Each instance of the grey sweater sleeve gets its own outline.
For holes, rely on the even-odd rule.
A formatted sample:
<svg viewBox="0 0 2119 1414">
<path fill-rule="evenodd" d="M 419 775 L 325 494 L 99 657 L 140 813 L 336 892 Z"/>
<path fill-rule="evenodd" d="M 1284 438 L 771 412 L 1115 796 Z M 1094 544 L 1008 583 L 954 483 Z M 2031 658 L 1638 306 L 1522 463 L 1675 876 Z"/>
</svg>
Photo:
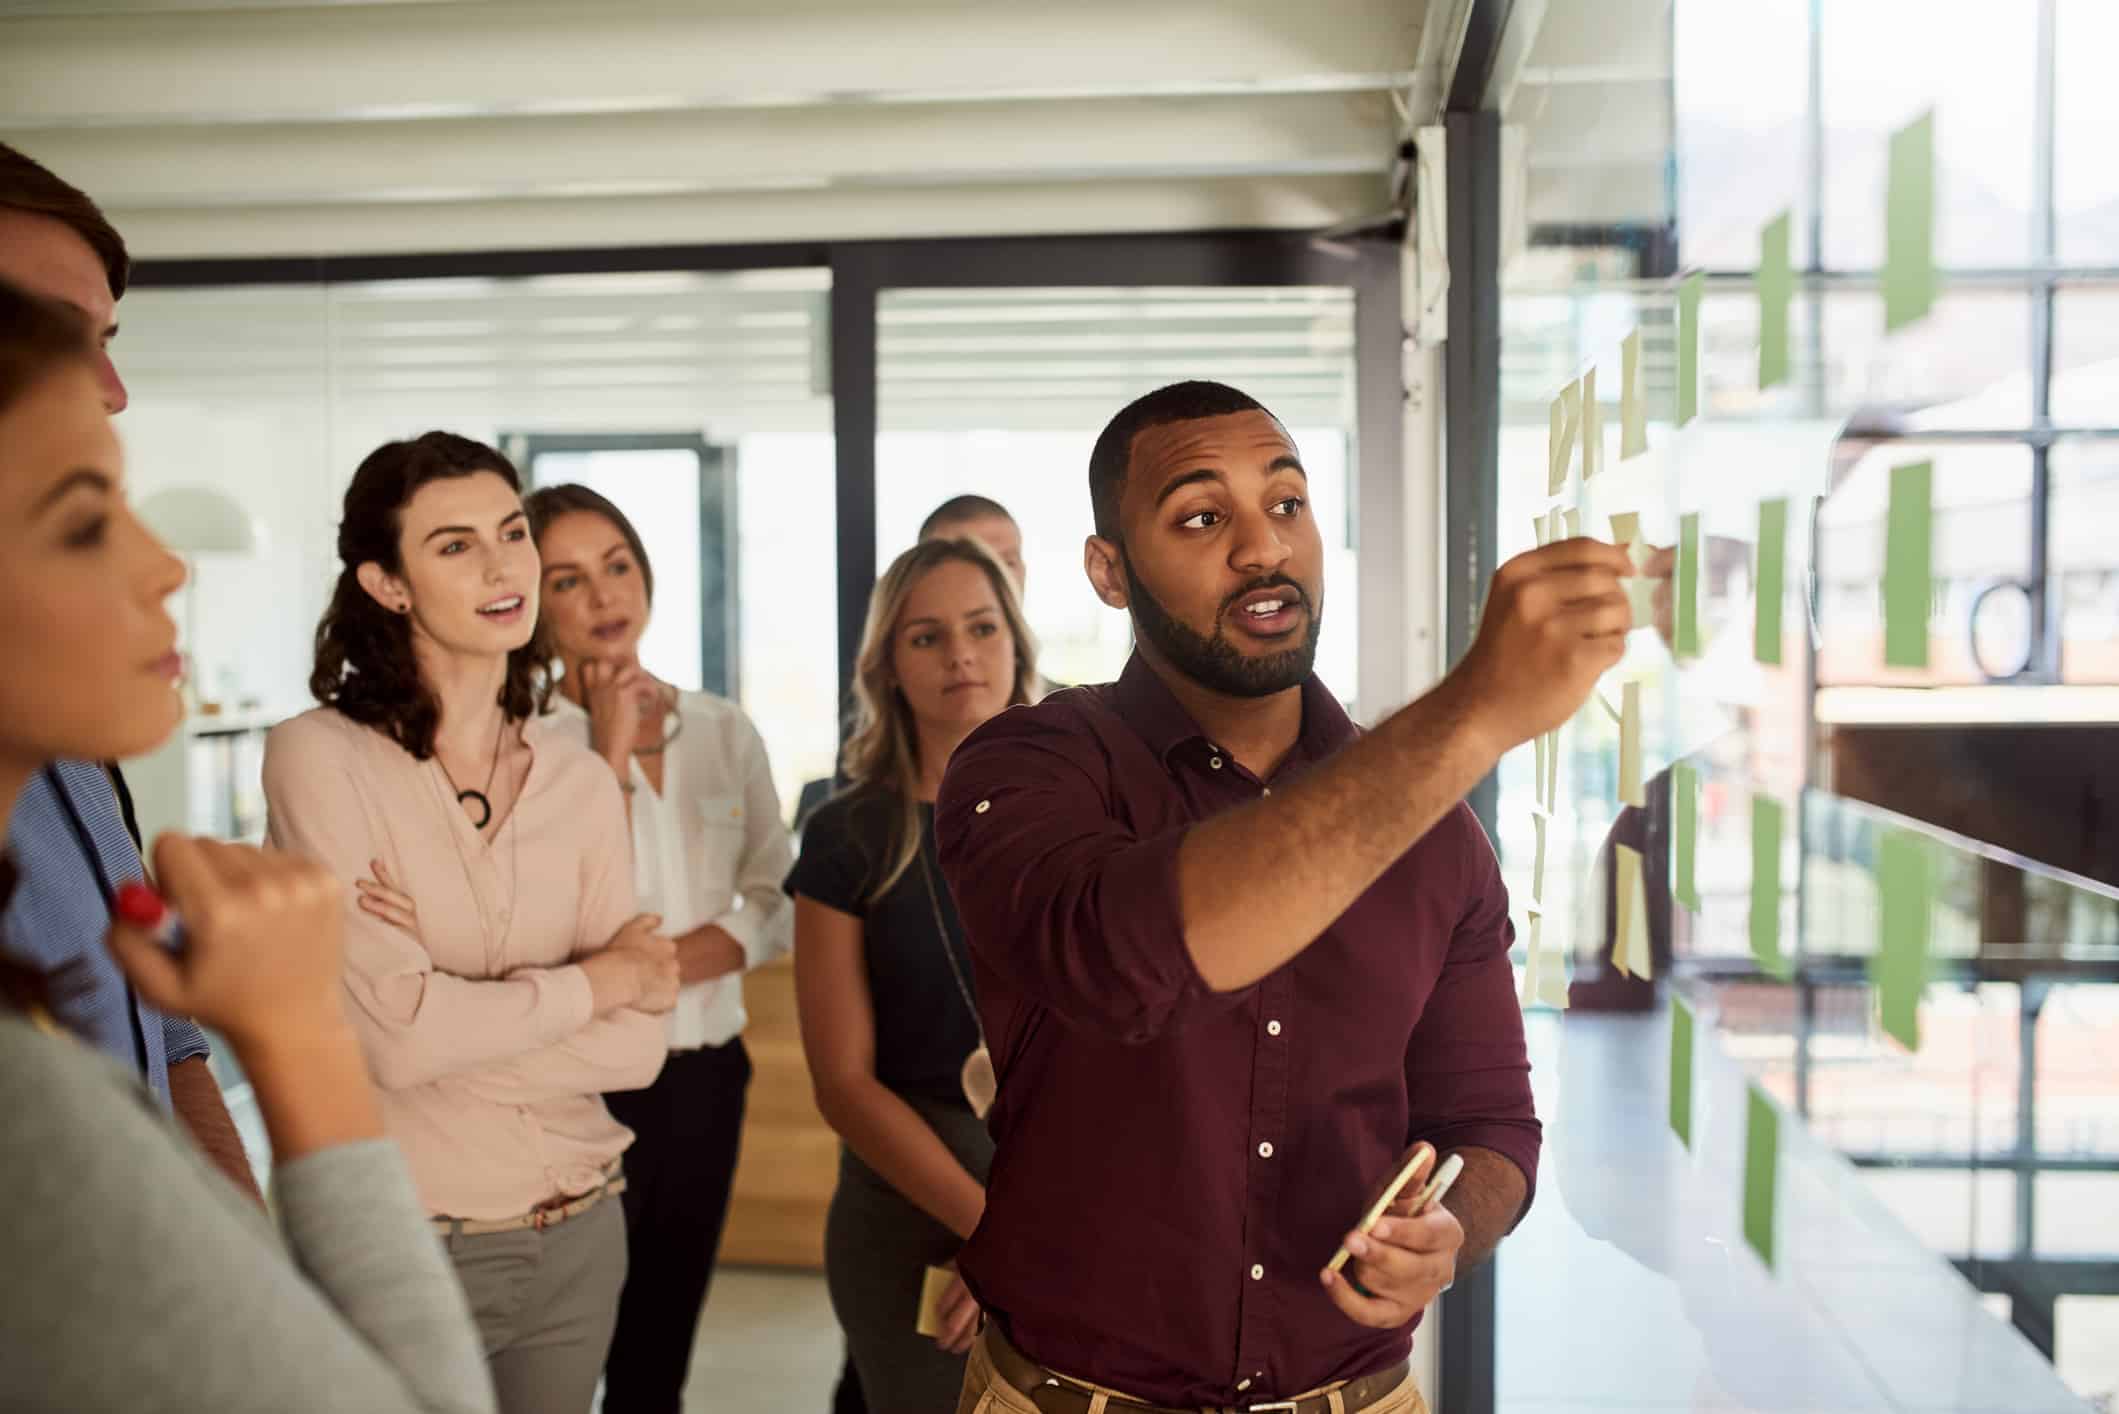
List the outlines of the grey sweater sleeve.
<svg viewBox="0 0 2119 1414">
<path fill-rule="evenodd" d="M 459 1284 L 424 1216 L 396 1147 L 380 1139 L 323 1150 L 275 1170 L 289 1251 L 282 1251 L 264 1217 L 150 1109 L 130 1075 L 67 1039 L 47 1037 L 9 1016 L 0 1020 L 0 1181 L 16 1215 L 0 1227 L 0 1407 L 145 1411 L 358 1411 L 362 1414 L 490 1414 L 495 1407 L 487 1371 Z"/>
</svg>

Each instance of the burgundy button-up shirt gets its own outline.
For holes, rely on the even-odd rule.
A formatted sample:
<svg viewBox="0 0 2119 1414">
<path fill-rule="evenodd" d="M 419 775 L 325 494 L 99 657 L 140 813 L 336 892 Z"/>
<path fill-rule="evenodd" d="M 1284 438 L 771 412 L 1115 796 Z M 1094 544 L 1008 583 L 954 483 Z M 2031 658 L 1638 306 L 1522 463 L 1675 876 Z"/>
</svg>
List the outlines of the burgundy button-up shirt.
<svg viewBox="0 0 2119 1414">
<path fill-rule="evenodd" d="M 1314 675 L 1304 686 L 1301 739 L 1272 782 L 1259 781 L 1209 740 L 1138 656 L 1116 684 L 1072 690 L 989 721 L 951 759 L 936 812 L 940 859 L 971 942 L 982 1014 L 1002 1083 L 989 1121 L 998 1144 L 983 1221 L 959 1260 L 968 1286 L 1022 1351 L 1050 1368 L 1168 1406 L 1246 1406 L 1383 1369 L 1408 1355 L 1413 1328 L 1371 1331 L 1339 1313 L 1317 1275 L 1410 1142 L 1498 1150 L 1534 1180 L 1540 1137 L 1508 951 L 1513 936 L 1494 852 L 1472 814 L 1458 806 L 1298 957 L 1248 989 L 1217 995 L 1201 980 L 1182 938 L 1176 854 L 1189 827 L 1315 765 L 1355 738 L 1356 728 Z"/>
</svg>

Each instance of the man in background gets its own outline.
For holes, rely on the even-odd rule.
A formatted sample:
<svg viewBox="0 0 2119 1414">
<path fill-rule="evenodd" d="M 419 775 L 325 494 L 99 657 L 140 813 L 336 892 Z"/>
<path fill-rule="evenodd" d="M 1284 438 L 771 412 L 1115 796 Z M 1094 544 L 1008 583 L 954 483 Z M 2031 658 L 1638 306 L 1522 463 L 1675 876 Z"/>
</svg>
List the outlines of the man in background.
<svg viewBox="0 0 2119 1414">
<path fill-rule="evenodd" d="M 139 839 L 122 777 L 112 764 L 61 761 L 31 777 L 13 817 L 6 845 L 25 876 L 0 924 L 0 946 L 9 958 L 48 976 L 56 1017 L 68 1030 L 134 1068 L 161 1104 L 177 1116 L 219 1168 L 254 1197 L 260 1196 L 246 1154 L 208 1063 L 208 1043 L 196 1023 L 162 1015 L 136 996 L 105 946 L 113 891 L 144 876 Z M 0 143 L 0 279 L 78 312 L 104 351 L 96 366 L 106 408 L 114 416 L 127 406 L 127 392 L 106 352 L 118 329 L 116 309 L 129 277 L 130 261 L 123 239 L 90 198 L 23 153 Z"/>
<path fill-rule="evenodd" d="M 993 499 L 977 494 L 962 494 L 942 503 L 923 521 L 918 538 L 921 542 L 938 538 L 974 537 L 991 550 L 1011 577 L 1019 597 L 1026 597 L 1026 568 L 1023 556 L 1023 540 L 1019 525 L 1005 507 Z M 1040 674 L 1033 700 L 1041 700 L 1063 686 Z"/>
</svg>

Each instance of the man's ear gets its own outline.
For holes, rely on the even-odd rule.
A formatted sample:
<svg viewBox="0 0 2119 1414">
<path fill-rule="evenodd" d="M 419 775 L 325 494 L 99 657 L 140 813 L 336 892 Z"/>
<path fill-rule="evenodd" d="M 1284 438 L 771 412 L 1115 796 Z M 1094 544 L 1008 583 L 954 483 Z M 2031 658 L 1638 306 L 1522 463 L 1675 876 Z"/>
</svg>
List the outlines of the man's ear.
<svg viewBox="0 0 2119 1414">
<path fill-rule="evenodd" d="M 1126 577 L 1122 565 L 1122 550 L 1115 542 L 1093 535 L 1085 541 L 1084 562 L 1085 572 L 1099 598 L 1110 608 L 1126 610 L 1130 602 Z"/>
<path fill-rule="evenodd" d="M 371 598 L 388 612 L 405 614 L 410 612 L 410 595 L 408 587 L 400 580 L 386 572 L 377 562 L 369 561 L 358 566 L 356 573 L 358 581 Z"/>
</svg>

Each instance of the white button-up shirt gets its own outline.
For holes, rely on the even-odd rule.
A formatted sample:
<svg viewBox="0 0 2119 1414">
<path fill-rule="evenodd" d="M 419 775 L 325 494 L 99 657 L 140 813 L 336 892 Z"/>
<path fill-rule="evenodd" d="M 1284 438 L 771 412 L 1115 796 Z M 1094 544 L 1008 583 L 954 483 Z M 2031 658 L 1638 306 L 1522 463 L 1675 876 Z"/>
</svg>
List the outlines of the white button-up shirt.
<svg viewBox="0 0 2119 1414">
<path fill-rule="evenodd" d="M 662 915 L 664 933 L 675 938 L 706 924 L 719 925 L 742 945 L 746 970 L 791 952 L 793 913 L 781 886 L 793 864 L 792 850 L 761 736 L 737 704 L 707 693 L 681 692 L 675 709 L 683 725 L 664 755 L 662 792 L 656 793 L 637 758 L 631 764 L 631 825 L 636 890 L 641 911 Z M 724 1045 L 742 1032 L 747 1021 L 739 972 L 683 987 L 667 1022 L 671 1049 Z M 589 741 L 589 718 L 579 707 L 555 693 L 553 723 Z"/>
</svg>

